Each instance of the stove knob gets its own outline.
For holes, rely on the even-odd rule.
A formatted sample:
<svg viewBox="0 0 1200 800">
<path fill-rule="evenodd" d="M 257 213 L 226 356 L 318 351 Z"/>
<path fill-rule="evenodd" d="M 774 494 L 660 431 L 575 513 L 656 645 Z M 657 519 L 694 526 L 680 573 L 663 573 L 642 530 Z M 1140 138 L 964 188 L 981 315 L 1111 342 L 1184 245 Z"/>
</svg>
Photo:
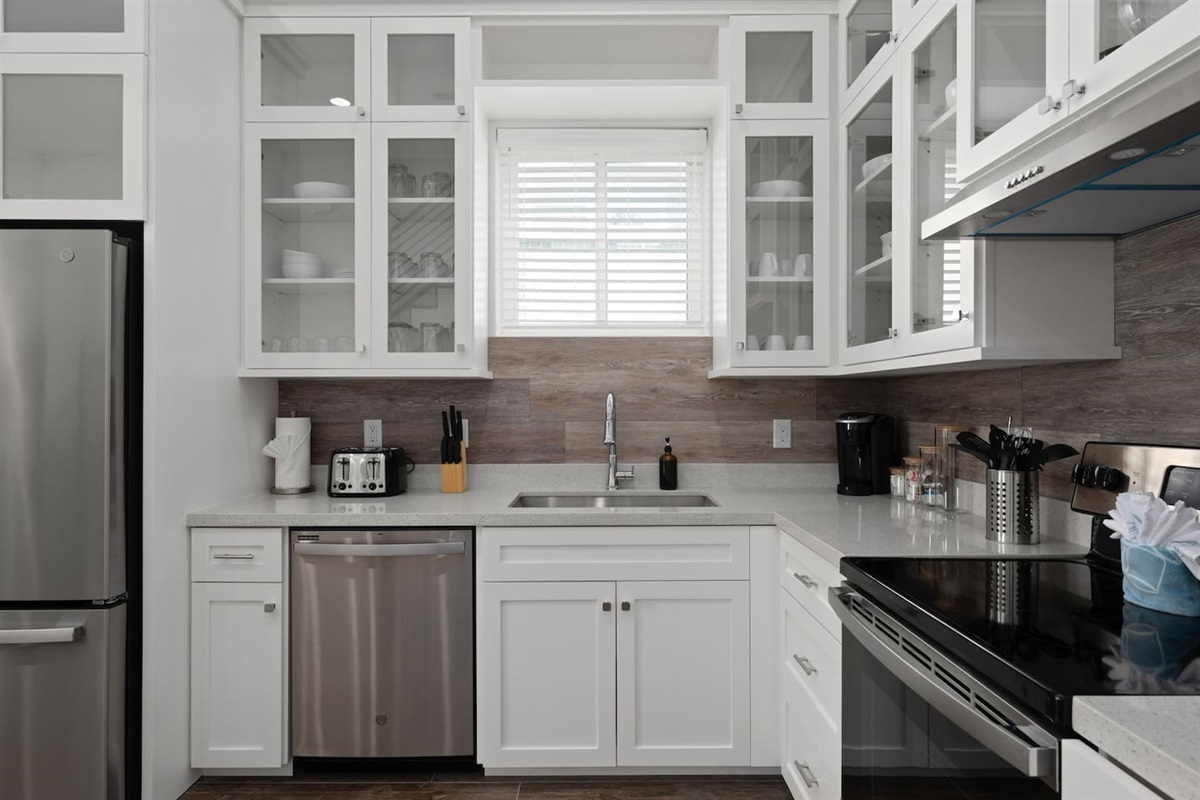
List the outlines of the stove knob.
<svg viewBox="0 0 1200 800">
<path fill-rule="evenodd" d="M 1095 487 L 1097 484 L 1097 466 L 1090 464 L 1078 464 L 1073 470 L 1071 480 L 1075 483 L 1087 487 Z"/>
<path fill-rule="evenodd" d="M 1117 491 L 1121 490 L 1128 485 L 1128 477 L 1120 470 L 1116 468 L 1105 468 L 1102 478 L 1098 474 L 1100 488 L 1110 491 Z"/>
</svg>

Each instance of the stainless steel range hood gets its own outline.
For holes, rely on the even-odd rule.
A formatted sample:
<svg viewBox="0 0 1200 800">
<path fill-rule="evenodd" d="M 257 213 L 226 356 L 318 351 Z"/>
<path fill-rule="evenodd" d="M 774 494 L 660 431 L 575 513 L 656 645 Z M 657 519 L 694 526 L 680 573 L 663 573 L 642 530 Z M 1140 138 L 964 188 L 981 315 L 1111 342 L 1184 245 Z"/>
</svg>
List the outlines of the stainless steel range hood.
<svg viewBox="0 0 1200 800">
<path fill-rule="evenodd" d="M 1200 212 L 1200 85 L 1173 85 L 1170 91 L 1118 109 L 1109 108 L 1065 126 L 1036 151 L 1031 150 L 1006 171 L 973 182 L 977 186 L 964 191 L 952 205 L 922 223 L 923 239 L 1020 236 L 1120 238 Z"/>
</svg>

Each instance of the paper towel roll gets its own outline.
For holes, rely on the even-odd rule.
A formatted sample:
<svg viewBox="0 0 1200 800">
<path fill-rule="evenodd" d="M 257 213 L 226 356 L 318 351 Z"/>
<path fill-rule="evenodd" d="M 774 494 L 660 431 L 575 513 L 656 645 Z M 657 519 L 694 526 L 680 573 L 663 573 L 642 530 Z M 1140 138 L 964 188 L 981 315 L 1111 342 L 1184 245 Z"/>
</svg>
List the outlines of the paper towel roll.
<svg viewBox="0 0 1200 800">
<path fill-rule="evenodd" d="M 310 485 L 310 444 L 311 418 L 291 417 L 275 419 L 276 437 L 265 447 L 263 452 L 275 458 L 275 489 L 301 489 Z"/>
</svg>

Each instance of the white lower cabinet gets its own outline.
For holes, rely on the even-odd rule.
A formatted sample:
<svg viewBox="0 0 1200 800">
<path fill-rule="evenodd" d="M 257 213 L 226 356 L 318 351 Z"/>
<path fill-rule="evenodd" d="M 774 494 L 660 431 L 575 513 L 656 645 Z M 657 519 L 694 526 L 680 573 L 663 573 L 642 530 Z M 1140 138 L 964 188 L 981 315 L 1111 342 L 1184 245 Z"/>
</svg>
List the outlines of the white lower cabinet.
<svg viewBox="0 0 1200 800">
<path fill-rule="evenodd" d="M 287 610 L 283 563 L 283 530 L 265 529 L 195 529 L 192 533 L 191 636 L 191 766 L 195 768 L 278 768 L 288 762 L 287 667 Z"/>
<path fill-rule="evenodd" d="M 1061 748 L 1061 800 L 1160 800 L 1160 795 L 1145 786 L 1120 766 L 1079 740 L 1063 740 Z"/>
<path fill-rule="evenodd" d="M 478 620 L 478 758 L 486 769 L 642 767 L 745 767 L 750 765 L 750 592 L 745 559 L 720 569 L 729 580 L 670 580 L 674 548 L 688 553 L 697 532 L 677 528 L 639 532 L 642 558 L 612 559 L 603 548 L 582 546 L 607 529 L 567 529 L 535 554 L 527 552 L 535 532 L 512 529 L 482 531 Z M 494 578 L 513 574 L 513 559 L 530 561 L 523 570 L 544 580 L 498 581 Z M 748 530 L 724 528 L 721 535 L 744 550 Z M 556 574 L 611 579 L 550 581 Z M 707 557 L 726 562 L 715 546 Z M 593 564 L 580 561 L 590 550 Z M 631 576 L 665 579 L 621 580 Z"/>
</svg>

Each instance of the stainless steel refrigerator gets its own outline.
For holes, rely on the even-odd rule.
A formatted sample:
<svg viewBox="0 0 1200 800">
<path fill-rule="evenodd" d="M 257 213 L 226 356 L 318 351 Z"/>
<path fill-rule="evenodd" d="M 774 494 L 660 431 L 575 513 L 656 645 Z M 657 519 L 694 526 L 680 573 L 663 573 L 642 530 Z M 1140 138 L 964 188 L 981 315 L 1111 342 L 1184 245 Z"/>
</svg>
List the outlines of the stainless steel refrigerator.
<svg viewBox="0 0 1200 800">
<path fill-rule="evenodd" d="M 127 546 L 137 513 L 127 514 L 134 463 L 140 463 L 140 417 L 133 410 L 140 407 L 140 287 L 130 280 L 130 244 L 107 229 L 0 229 L 0 794 L 7 800 L 124 800 L 127 788 L 127 675 L 130 611 L 127 577 Z"/>
</svg>

